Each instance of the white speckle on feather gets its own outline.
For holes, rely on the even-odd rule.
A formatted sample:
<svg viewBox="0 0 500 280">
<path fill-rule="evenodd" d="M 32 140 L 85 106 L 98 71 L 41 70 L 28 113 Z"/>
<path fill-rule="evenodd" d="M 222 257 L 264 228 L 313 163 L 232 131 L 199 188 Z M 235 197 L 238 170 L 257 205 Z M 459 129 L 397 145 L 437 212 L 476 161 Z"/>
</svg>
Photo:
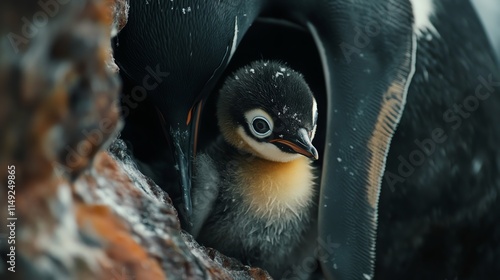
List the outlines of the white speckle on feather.
<svg viewBox="0 0 500 280">
<path fill-rule="evenodd" d="M 236 78 L 234 79 L 239 80 L 239 77 L 237 76 L 234 77 Z"/>
<path fill-rule="evenodd" d="M 371 276 L 370 276 L 367 274 L 363 273 L 363 277 L 367 280 L 371 280 L 372 279 Z"/>
<path fill-rule="evenodd" d="M 353 172 L 349 172 L 350 177 L 351 176 L 354 176 L 354 173 Z"/>
<path fill-rule="evenodd" d="M 285 72 L 286 70 L 286 68 L 282 67 L 280 67 L 280 71 Z"/>
<path fill-rule="evenodd" d="M 283 76 L 283 73 L 279 72 L 276 72 L 275 76 L 276 78 L 280 76 Z"/>
<path fill-rule="evenodd" d="M 343 161 L 342 160 L 340 157 L 337 157 L 337 160 L 339 163 Z"/>
<path fill-rule="evenodd" d="M 427 83 L 429 80 L 429 74 L 427 70 L 427 69 L 424 68 L 423 71 L 424 79 Z"/>
<path fill-rule="evenodd" d="M 283 108 L 283 113 L 286 113 L 288 109 L 288 108 L 285 104 Z"/>
<path fill-rule="evenodd" d="M 328 143 L 328 146 L 331 147 L 332 145 L 332 143 Z"/>
<path fill-rule="evenodd" d="M 477 158 L 475 158 L 472 163 L 472 170 L 474 174 L 478 174 L 481 169 L 481 168 L 483 164 L 481 160 Z"/>
<path fill-rule="evenodd" d="M 354 148 L 351 144 L 349 147 L 350 149 L 354 149 Z"/>
<path fill-rule="evenodd" d="M 252 73 L 255 73 L 255 71 L 252 67 L 249 71 Z"/>
<path fill-rule="evenodd" d="M 327 208 L 327 204 L 324 204 L 324 208 Z"/>
<path fill-rule="evenodd" d="M 185 14 L 186 14 L 186 9 L 184 8 L 182 8 L 182 13 Z"/>
<path fill-rule="evenodd" d="M 286 73 L 286 76 L 289 77 L 290 75 L 290 73 Z"/>
<path fill-rule="evenodd" d="M 279 137 L 282 138 L 284 137 L 283 134 L 280 134 Z"/>
<path fill-rule="evenodd" d="M 355 131 L 358 130 L 354 127 L 352 128 L 354 132 Z"/>
<path fill-rule="evenodd" d="M 339 268 L 338 267 L 336 263 L 335 264 L 334 262 L 333 267 L 335 270 Z"/>
</svg>

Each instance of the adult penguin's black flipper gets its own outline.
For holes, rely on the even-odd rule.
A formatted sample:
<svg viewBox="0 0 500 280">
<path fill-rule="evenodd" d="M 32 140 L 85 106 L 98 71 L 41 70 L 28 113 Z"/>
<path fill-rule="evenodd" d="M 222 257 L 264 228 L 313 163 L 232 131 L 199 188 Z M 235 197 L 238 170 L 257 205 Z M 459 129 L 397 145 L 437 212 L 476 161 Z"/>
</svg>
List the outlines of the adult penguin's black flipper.
<svg viewBox="0 0 500 280">
<path fill-rule="evenodd" d="M 412 10 L 409 1 L 340 1 L 324 0 L 307 6 L 304 1 L 295 1 L 300 7 L 302 17 L 298 17 L 312 32 L 322 57 L 327 85 L 328 105 L 328 125 L 322 177 L 319 216 L 319 247 L 324 250 L 320 256 L 324 272 L 329 279 L 371 279 L 373 275 L 373 266 L 377 217 L 377 207 L 381 182 L 390 141 L 401 116 L 405 103 L 406 94 L 414 69 L 416 41 L 412 31 Z"/>
<path fill-rule="evenodd" d="M 185 226 L 189 227 L 188 221 L 191 210 L 190 188 L 191 182 L 191 165 L 195 149 L 198 118 L 204 101 L 215 85 L 242 37 L 260 11 L 260 1 L 234 1 L 230 2 L 222 1 L 130 1 L 130 9 L 128 23 L 118 36 L 114 48 L 114 55 L 123 77 L 131 86 L 131 97 L 139 100 L 130 100 L 136 103 L 146 98 L 156 107 L 163 124 L 163 129 L 170 145 L 174 164 L 178 174 L 178 180 L 182 190 L 183 204 L 179 209 Z"/>
</svg>

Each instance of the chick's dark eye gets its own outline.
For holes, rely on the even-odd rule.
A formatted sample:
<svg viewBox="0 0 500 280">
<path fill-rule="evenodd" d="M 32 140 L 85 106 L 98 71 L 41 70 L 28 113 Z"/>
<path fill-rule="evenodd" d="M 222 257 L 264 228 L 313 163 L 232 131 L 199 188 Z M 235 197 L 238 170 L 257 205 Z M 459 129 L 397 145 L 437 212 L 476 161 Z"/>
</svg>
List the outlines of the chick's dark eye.
<svg viewBox="0 0 500 280">
<path fill-rule="evenodd" d="M 258 119 L 253 122 L 253 126 L 256 132 L 264 134 L 270 130 L 269 126 L 266 121 L 265 121 L 262 119 Z"/>
<path fill-rule="evenodd" d="M 252 123 L 251 129 L 253 134 L 257 137 L 261 138 L 269 136 L 271 134 L 272 130 L 271 126 L 269 121 L 263 117 L 255 117 Z"/>
</svg>

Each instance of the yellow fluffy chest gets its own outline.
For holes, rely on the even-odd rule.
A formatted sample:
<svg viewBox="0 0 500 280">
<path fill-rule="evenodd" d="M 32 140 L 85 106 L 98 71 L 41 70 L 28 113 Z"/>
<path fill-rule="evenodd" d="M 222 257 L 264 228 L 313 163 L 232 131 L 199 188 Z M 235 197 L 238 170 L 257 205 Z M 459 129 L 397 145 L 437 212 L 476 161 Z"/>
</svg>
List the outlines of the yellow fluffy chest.
<svg viewBox="0 0 500 280">
<path fill-rule="evenodd" d="M 297 217 L 311 204 L 314 193 L 314 174 L 308 158 L 301 157 L 297 159 L 286 163 L 268 161 L 258 158 L 242 162 L 237 172 L 238 187 L 249 210 L 259 216 L 269 218 L 276 218 Z"/>
</svg>

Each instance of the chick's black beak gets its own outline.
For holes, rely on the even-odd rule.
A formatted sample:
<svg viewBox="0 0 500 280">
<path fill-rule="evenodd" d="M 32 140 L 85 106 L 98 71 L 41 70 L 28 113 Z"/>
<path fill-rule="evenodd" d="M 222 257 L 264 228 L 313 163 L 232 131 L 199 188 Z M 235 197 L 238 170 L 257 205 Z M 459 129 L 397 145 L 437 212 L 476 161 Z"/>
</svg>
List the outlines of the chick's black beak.
<svg viewBox="0 0 500 280">
<path fill-rule="evenodd" d="M 316 149 L 313 145 L 309 136 L 309 134 L 306 129 L 300 128 L 297 133 L 297 134 L 290 137 L 278 138 L 270 140 L 271 143 L 279 143 L 287 146 L 297 153 L 305 156 L 309 158 L 314 158 L 316 161 L 319 157 L 318 153 Z"/>
</svg>

